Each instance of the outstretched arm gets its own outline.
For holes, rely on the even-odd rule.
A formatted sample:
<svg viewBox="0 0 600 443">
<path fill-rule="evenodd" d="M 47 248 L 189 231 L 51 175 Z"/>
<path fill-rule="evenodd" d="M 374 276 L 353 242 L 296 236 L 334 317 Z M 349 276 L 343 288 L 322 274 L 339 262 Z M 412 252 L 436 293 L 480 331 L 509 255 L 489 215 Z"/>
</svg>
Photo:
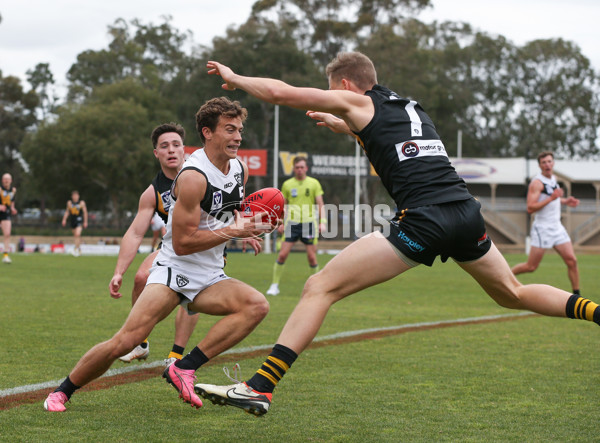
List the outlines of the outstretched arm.
<svg viewBox="0 0 600 443">
<path fill-rule="evenodd" d="M 357 131 L 363 128 L 371 119 L 373 115 L 373 105 L 371 99 L 365 95 L 350 83 L 345 83 L 347 89 L 326 90 L 306 87 L 295 87 L 276 79 L 243 76 L 235 73 L 228 67 L 215 61 L 207 62 L 208 74 L 221 76 L 225 82 L 221 87 L 226 90 L 241 89 L 266 102 L 307 110 L 311 110 L 339 115 L 346 123 L 350 129 Z"/>
</svg>

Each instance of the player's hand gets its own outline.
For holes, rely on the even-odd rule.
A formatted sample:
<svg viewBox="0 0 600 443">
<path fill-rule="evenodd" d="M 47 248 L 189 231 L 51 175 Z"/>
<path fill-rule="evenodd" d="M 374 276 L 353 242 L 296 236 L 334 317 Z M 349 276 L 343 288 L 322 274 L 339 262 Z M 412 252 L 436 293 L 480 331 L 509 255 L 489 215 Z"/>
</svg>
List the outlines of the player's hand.
<svg viewBox="0 0 600 443">
<path fill-rule="evenodd" d="M 559 188 L 556 188 L 551 195 L 552 199 L 555 200 L 555 199 L 563 197 L 564 193 L 563 189 Z"/>
<path fill-rule="evenodd" d="M 114 274 L 114 275 L 109 284 L 109 289 L 111 297 L 115 299 L 118 299 L 122 297 L 122 295 L 119 291 L 120 288 L 122 283 L 122 275 L 120 274 Z"/>
<path fill-rule="evenodd" d="M 344 120 L 329 113 L 307 110 L 306 115 L 313 120 L 317 120 L 317 126 L 321 126 L 329 128 L 334 133 L 352 134 L 352 133 Z"/>
<path fill-rule="evenodd" d="M 319 226 L 319 234 L 325 231 L 326 229 L 326 225 L 325 223 L 321 223 L 317 226 Z"/>
<path fill-rule="evenodd" d="M 254 254 L 255 256 L 261 252 L 262 250 L 262 245 L 263 239 L 261 238 L 248 238 L 243 240 L 243 252 L 245 252 L 246 245 L 248 245 L 254 250 Z"/>
<path fill-rule="evenodd" d="M 566 206 L 574 207 L 578 206 L 580 204 L 580 200 L 572 196 L 570 196 L 564 200 L 564 204 L 568 205 Z"/>
<path fill-rule="evenodd" d="M 65 227 L 66 226 L 66 222 L 64 219 L 62 222 L 62 226 Z"/>
<path fill-rule="evenodd" d="M 277 230 L 279 234 L 283 234 L 285 229 L 284 230 L 284 225 L 282 222 L 277 228 Z"/>
<path fill-rule="evenodd" d="M 236 89 L 234 85 L 231 83 L 234 77 L 235 77 L 235 73 L 228 67 L 215 61 L 207 61 L 208 75 L 220 75 L 225 82 L 222 86 L 223 89 L 232 91 Z"/>
<path fill-rule="evenodd" d="M 0 211 L 2 212 L 6 211 L 6 206 L 2 204 L 0 204 Z"/>
<path fill-rule="evenodd" d="M 233 224 L 228 227 L 231 232 L 233 237 L 242 238 L 256 238 L 261 235 L 272 231 L 275 227 L 271 223 L 262 221 L 263 216 L 268 215 L 265 211 L 257 214 L 252 217 L 242 217 L 238 210 L 234 211 L 235 219 Z"/>
</svg>

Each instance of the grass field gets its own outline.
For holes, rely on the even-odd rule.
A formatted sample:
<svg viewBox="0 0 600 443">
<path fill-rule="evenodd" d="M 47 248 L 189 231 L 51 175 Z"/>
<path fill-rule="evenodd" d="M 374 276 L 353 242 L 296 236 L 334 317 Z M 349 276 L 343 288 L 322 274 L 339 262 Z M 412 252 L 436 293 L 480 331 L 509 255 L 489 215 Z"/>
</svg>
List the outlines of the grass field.
<svg viewBox="0 0 600 443">
<path fill-rule="evenodd" d="M 172 388 L 159 377 L 102 390 L 76 392 L 63 415 L 45 413 L 40 402 L 28 403 L 0 411 L 0 440 L 5 441 L 266 441 L 366 442 L 395 441 L 598 441 L 600 361 L 594 354 L 599 328 L 589 322 L 538 317 L 522 317 L 511 321 L 420 330 L 373 339 L 312 348 L 303 353 L 276 390 L 271 412 L 259 419 L 232 408 L 222 408 L 208 403 L 198 411 L 181 402 Z M 113 335 L 129 312 L 130 299 L 111 300 L 107 288 L 117 258 L 113 257 L 82 257 L 14 254 L 12 266 L 0 266 L 0 350 L 0 391 L 64 378 L 83 353 L 93 345 Z M 319 335 L 366 329 L 516 313 L 496 306 L 454 263 L 436 263 L 432 269 L 423 267 L 336 304 L 332 309 Z M 269 298 L 272 310 L 264 321 L 238 348 L 272 344 L 298 299 L 303 284 L 309 273 L 304 254 L 291 254 L 284 276 L 281 295 Z M 268 287 L 274 256 L 230 255 L 227 273 L 264 291 Z M 522 282 L 543 282 L 569 289 L 565 266 L 556 255 L 548 255 L 536 273 L 522 276 Z M 579 256 L 583 295 L 599 300 L 600 256 Z M 173 344 L 173 315 L 156 327 L 150 338 L 151 360 L 163 360 Z M 202 367 L 197 374 L 202 381 L 228 384 L 219 364 Z M 231 355 L 230 366 L 238 360 L 247 378 L 258 368 L 264 356 L 239 360 Z M 197 342 L 215 319 L 203 317 L 187 349 Z M 130 270 L 123 289 L 129 294 L 134 273 Z M 509 264 L 519 262 L 524 256 L 508 255 Z M 116 361 L 114 369 L 126 366 Z M 139 256 L 132 267 L 142 262 Z"/>
</svg>

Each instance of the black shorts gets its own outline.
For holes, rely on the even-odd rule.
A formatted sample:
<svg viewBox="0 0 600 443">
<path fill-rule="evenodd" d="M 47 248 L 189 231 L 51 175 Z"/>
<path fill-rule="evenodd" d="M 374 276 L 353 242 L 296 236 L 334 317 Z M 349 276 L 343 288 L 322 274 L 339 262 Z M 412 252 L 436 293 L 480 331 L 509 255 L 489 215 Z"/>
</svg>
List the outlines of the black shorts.
<svg viewBox="0 0 600 443">
<path fill-rule="evenodd" d="M 79 227 L 83 225 L 83 216 L 72 216 L 70 220 L 70 225 L 72 229 L 74 229 Z"/>
<path fill-rule="evenodd" d="M 480 211 L 481 205 L 476 199 L 472 198 L 467 200 L 424 206 L 401 211 L 404 215 L 390 223 L 390 233 L 387 239 L 400 251 L 410 259 L 428 266 L 432 265 L 435 259 L 439 255 L 443 263 L 450 257 L 459 262 L 466 262 L 475 260 L 486 254 L 491 246 L 491 241 L 486 233 L 484 221 Z"/>
<path fill-rule="evenodd" d="M 299 240 L 306 245 L 310 245 L 314 244 L 315 238 L 315 227 L 313 222 L 305 223 L 301 223 L 289 222 L 285 227 L 284 231 L 285 241 L 288 242 L 295 242 Z"/>
<path fill-rule="evenodd" d="M 11 213 L 7 211 L 0 211 L 0 221 L 9 220 L 11 220 Z"/>
</svg>

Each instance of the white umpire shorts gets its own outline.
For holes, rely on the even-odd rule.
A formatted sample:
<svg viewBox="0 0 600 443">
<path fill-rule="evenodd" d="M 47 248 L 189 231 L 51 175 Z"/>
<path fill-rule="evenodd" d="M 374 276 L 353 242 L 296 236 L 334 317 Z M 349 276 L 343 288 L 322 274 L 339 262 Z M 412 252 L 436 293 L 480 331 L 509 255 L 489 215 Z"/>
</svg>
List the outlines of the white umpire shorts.
<svg viewBox="0 0 600 443">
<path fill-rule="evenodd" d="M 189 314 L 196 314 L 196 312 L 190 311 L 187 305 L 192 302 L 197 295 L 205 289 L 219 282 L 230 278 L 220 269 L 211 273 L 187 271 L 165 265 L 154 264 L 150 270 L 150 274 L 147 280 L 146 285 L 155 283 L 167 286 L 180 295 L 182 301 L 180 304 L 187 309 Z"/>
<path fill-rule="evenodd" d="M 572 241 L 563 225 L 559 223 L 553 227 L 538 226 L 534 223 L 531 229 L 531 246 L 541 248 L 548 249 L 558 245 Z"/>
</svg>

